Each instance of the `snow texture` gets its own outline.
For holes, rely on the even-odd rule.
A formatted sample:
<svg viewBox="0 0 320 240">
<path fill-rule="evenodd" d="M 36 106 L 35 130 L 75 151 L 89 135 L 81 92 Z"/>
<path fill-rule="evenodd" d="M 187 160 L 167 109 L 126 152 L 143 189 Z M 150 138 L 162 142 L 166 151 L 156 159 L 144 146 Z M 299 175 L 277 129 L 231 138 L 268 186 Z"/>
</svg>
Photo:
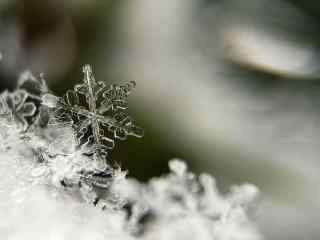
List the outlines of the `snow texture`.
<svg viewBox="0 0 320 240">
<path fill-rule="evenodd" d="M 95 82 L 90 66 L 85 66 L 84 71 L 84 82 L 61 98 L 57 97 L 50 93 L 42 77 L 38 80 L 32 74 L 27 72 L 22 75 L 14 92 L 5 92 L 0 95 L 0 177 L 0 239 L 20 240 L 101 240 L 142 239 L 163 240 L 179 239 L 222 240 L 257 240 L 262 238 L 248 216 L 248 211 L 258 194 L 257 188 L 250 184 L 233 187 L 229 194 L 223 195 L 218 192 L 214 178 L 207 174 L 195 175 L 189 172 L 184 162 L 179 160 L 169 161 L 170 174 L 152 179 L 145 184 L 126 177 L 126 173 L 116 166 L 110 164 L 106 157 L 114 145 L 103 145 L 105 141 L 114 144 L 114 139 L 124 139 L 129 135 L 140 137 L 143 133 L 141 129 L 135 126 L 125 111 L 128 107 L 126 99 L 135 84 L 114 85 L 107 87 L 101 82 Z M 84 101 L 78 101 L 80 95 L 85 97 Z M 113 137 L 105 135 L 107 130 Z M 118 119 L 118 114 L 126 116 Z"/>
</svg>

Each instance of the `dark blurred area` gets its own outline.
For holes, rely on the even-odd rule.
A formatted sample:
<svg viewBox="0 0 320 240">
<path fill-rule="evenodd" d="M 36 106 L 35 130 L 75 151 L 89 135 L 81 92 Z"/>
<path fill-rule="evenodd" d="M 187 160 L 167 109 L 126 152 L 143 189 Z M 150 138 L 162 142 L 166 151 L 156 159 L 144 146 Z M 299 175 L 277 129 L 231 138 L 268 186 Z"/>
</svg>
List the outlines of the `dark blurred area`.
<svg viewBox="0 0 320 240">
<path fill-rule="evenodd" d="M 143 180 L 166 173 L 168 159 L 177 158 L 185 160 L 194 172 L 209 172 L 215 176 L 222 192 L 232 184 L 247 182 L 255 183 L 261 190 L 261 204 L 255 216 L 266 239 L 317 240 L 320 236 L 317 224 L 320 219 L 319 169 L 320 139 L 320 65 L 320 2 L 308 0 L 249 0 L 245 1 L 227 0 L 163 0 L 159 1 L 141 0 L 132 1 L 92 0 L 68 0 L 64 1 L 42 0 L 1 0 L 0 5 L 0 90 L 14 88 L 18 77 L 23 70 L 30 70 L 36 75 L 43 73 L 51 89 L 60 95 L 82 79 L 81 66 L 89 62 L 93 67 L 96 79 L 103 80 L 108 84 L 133 80 L 137 82 L 137 87 L 130 97 L 130 110 L 137 123 L 145 128 L 145 137 L 118 143 L 112 155 L 131 176 Z"/>
</svg>

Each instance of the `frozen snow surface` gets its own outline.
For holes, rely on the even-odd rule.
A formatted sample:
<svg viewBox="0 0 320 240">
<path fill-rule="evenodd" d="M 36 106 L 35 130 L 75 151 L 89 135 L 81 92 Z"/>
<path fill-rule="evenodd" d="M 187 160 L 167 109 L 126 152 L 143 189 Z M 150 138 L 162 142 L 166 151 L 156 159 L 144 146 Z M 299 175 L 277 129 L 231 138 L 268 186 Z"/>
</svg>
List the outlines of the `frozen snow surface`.
<svg viewBox="0 0 320 240">
<path fill-rule="evenodd" d="M 22 74 L 17 91 L 0 94 L 0 209 L 0 239 L 17 240 L 85 240 L 157 239 L 242 240 L 254 240 L 263 239 L 248 216 L 251 204 L 258 197 L 258 189 L 250 183 L 232 187 L 228 194 L 218 193 L 214 178 L 206 174 L 197 176 L 190 172 L 182 160 L 170 160 L 169 165 L 170 172 L 166 175 L 152 179 L 147 183 L 140 183 L 134 179 L 126 178 L 126 173 L 109 160 L 109 152 L 113 147 L 115 139 L 123 140 L 129 135 L 139 137 L 143 134 L 142 130 L 134 125 L 132 120 L 125 112 L 127 105 L 126 99 L 133 85 L 132 83 L 108 87 L 96 84 L 88 65 L 85 69 L 84 83 L 62 98 L 56 97 L 49 92 L 42 78 L 38 80 L 29 73 Z M 93 91 L 99 89 L 102 101 L 92 102 Z M 81 103 L 81 93 L 84 99 Z"/>
</svg>

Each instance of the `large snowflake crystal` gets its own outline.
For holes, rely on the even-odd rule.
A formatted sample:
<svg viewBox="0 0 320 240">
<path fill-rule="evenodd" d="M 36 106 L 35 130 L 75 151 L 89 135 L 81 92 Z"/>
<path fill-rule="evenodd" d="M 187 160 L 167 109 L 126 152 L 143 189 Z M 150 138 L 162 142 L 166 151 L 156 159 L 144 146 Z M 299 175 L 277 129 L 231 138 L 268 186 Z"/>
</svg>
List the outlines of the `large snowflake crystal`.
<svg viewBox="0 0 320 240">
<path fill-rule="evenodd" d="M 104 82 L 96 81 L 94 77 L 90 66 L 86 65 L 83 69 L 84 76 L 83 83 L 75 86 L 73 90 L 69 90 L 64 96 L 60 98 L 50 94 L 45 94 L 42 98 L 43 104 L 53 109 L 53 115 L 48 124 L 55 125 L 70 125 L 74 130 L 78 144 L 86 154 L 92 155 L 95 160 L 105 163 L 108 152 L 114 148 L 115 143 L 115 139 L 125 140 L 128 135 L 139 137 L 143 137 L 143 130 L 135 125 L 132 119 L 126 111 L 128 107 L 127 98 L 132 90 L 135 86 L 135 82 L 131 82 L 121 85 L 112 85 L 107 87 Z"/>
</svg>

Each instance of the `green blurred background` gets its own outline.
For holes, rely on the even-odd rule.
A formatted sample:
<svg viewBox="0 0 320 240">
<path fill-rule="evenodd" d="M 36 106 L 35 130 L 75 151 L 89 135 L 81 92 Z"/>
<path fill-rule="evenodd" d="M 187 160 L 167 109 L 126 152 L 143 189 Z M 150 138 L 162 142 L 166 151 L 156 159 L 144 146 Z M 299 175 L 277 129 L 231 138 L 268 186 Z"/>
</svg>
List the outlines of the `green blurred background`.
<svg viewBox="0 0 320 240">
<path fill-rule="evenodd" d="M 245 182 L 255 183 L 261 189 L 261 201 L 257 210 L 252 216 L 267 239 L 319 239 L 320 231 L 317 225 L 320 219 L 319 173 L 320 121 L 319 43 L 320 15 L 320 2 L 308 0 L 249 0 L 245 1 L 227 0 L 70 0 L 62 1 L 46 0 L 0 0 L 0 50 L 2 57 L 0 64 L 0 89 L 14 88 L 19 74 L 27 68 L 37 75 L 43 73 L 51 89 L 60 95 L 82 79 L 81 66 L 89 62 L 93 67 L 97 79 L 110 83 L 119 83 L 133 80 L 137 82 L 137 87 L 130 97 L 130 113 L 145 130 L 145 137 L 141 139 L 130 138 L 127 142 L 119 142 L 111 156 L 129 171 L 129 175 L 144 181 L 167 172 L 167 161 L 173 158 L 184 159 L 195 173 L 208 172 L 215 176 L 222 192 L 226 191 L 230 185 Z"/>
</svg>

